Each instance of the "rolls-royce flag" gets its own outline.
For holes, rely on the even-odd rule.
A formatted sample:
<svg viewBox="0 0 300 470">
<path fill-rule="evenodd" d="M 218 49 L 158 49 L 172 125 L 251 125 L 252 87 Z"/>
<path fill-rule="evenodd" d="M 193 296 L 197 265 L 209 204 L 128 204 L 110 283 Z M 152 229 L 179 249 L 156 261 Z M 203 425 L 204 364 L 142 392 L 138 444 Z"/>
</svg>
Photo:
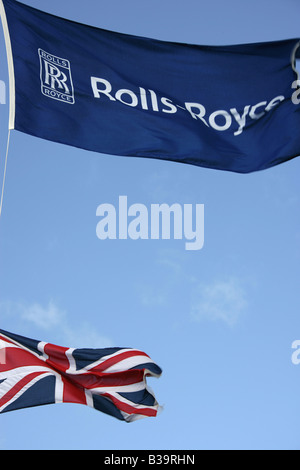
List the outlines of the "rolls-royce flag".
<svg viewBox="0 0 300 470">
<path fill-rule="evenodd" d="M 110 155 L 154 158 L 243 173 L 265 169 L 292 159 L 300 154 L 300 117 L 298 76 L 295 67 L 299 38 L 272 42 L 223 46 L 204 46 L 175 43 L 118 33 L 89 26 L 48 14 L 13 0 L 0 0 L 1 17 L 6 40 L 10 81 L 10 128 L 44 139 Z"/>
</svg>

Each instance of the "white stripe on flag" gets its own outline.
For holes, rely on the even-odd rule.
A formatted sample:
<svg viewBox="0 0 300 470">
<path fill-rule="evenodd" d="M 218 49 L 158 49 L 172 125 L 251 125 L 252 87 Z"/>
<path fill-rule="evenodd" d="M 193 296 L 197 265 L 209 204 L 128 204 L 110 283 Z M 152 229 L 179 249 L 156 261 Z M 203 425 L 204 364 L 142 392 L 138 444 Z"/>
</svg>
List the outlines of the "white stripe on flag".
<svg viewBox="0 0 300 470">
<path fill-rule="evenodd" d="M 53 375 L 51 372 L 45 372 L 42 376 L 40 375 L 34 378 L 29 382 L 20 390 L 8 401 L 1 407 L 0 408 L 0 413 L 7 407 L 12 403 L 15 401 L 33 385 L 37 382 L 42 378 Z M 19 376 L 17 377 L 11 377 L 8 382 L 8 380 L 4 380 L 3 384 L 0 384 L 0 398 L 1 398 L 15 385 L 20 381 L 21 377 Z"/>
<path fill-rule="evenodd" d="M 130 357 L 119 362 L 110 367 L 109 367 L 103 372 L 108 373 L 113 373 L 130 369 L 137 366 L 142 365 L 140 364 L 153 363 L 154 365 L 154 361 L 143 355 L 138 356 L 137 354 L 136 356 Z"/>
<path fill-rule="evenodd" d="M 136 392 L 141 391 L 145 389 L 145 383 L 144 381 L 142 382 L 136 383 L 128 385 L 118 386 L 114 386 L 104 385 L 101 387 L 97 387 L 90 389 L 92 393 L 102 393 L 106 391 L 109 393 L 125 393 Z"/>
</svg>

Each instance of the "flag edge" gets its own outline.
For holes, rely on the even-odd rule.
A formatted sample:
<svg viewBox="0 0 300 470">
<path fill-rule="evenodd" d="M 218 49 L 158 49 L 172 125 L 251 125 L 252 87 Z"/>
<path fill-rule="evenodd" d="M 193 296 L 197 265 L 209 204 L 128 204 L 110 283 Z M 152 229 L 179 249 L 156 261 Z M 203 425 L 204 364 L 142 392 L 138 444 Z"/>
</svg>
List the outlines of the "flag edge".
<svg viewBox="0 0 300 470">
<path fill-rule="evenodd" d="M 12 50 L 10 35 L 9 30 L 5 8 L 2 0 L 0 0 L 0 15 L 4 36 L 6 48 L 7 59 L 9 78 L 9 109 L 10 107 L 9 116 L 9 130 L 15 130 L 15 83 L 14 64 Z"/>
</svg>

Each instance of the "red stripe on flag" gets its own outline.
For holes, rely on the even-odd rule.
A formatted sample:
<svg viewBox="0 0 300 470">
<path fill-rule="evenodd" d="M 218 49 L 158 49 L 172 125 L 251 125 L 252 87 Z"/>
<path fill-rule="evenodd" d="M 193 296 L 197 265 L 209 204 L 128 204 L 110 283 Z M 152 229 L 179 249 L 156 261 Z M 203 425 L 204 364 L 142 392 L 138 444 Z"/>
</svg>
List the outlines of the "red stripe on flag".
<svg viewBox="0 0 300 470">
<path fill-rule="evenodd" d="M 144 370 L 129 370 L 121 372 L 109 374 L 101 373 L 89 373 L 77 375 L 66 374 L 69 380 L 76 384 L 83 387 L 91 390 L 98 387 L 115 387 L 135 384 L 143 381 L 144 377 Z"/>
<path fill-rule="evenodd" d="M 5 348 L 5 354 L 6 360 L 4 364 L 0 364 L 0 372 L 4 372 L 15 368 L 33 366 L 45 366 L 45 362 L 35 356 L 35 355 L 28 351 L 24 350 L 17 346 L 13 347 Z"/>
<path fill-rule="evenodd" d="M 112 396 L 108 393 L 104 394 L 101 395 L 109 398 L 118 409 L 130 415 L 135 414 L 151 417 L 156 417 L 157 413 L 157 410 L 150 408 L 135 408 L 135 407 L 123 402 Z"/>
<path fill-rule="evenodd" d="M 85 392 L 84 388 L 73 383 L 65 377 L 63 377 L 64 388 L 63 393 L 63 402 L 66 403 L 74 403 L 86 405 L 86 399 Z"/>
<path fill-rule="evenodd" d="M 27 376 L 23 378 L 4 395 L 0 400 L 0 408 L 4 405 L 10 400 L 15 397 L 16 394 L 25 386 L 29 383 L 36 377 L 44 374 L 48 372 L 43 371 L 41 372 L 37 372 L 26 375 Z"/>
<path fill-rule="evenodd" d="M 15 344 L 13 341 L 4 336 L 0 334 L 0 340 L 2 340 L 11 344 Z"/>
<path fill-rule="evenodd" d="M 46 360 L 46 363 L 50 364 L 53 368 L 61 372 L 64 372 L 69 369 L 70 366 L 69 361 L 65 353 L 69 348 L 57 346 L 49 343 L 47 343 L 44 347 L 44 352 L 48 355 L 49 359 Z"/>
<path fill-rule="evenodd" d="M 110 367 L 128 358 L 136 356 L 144 356 L 148 358 L 149 360 L 149 356 L 145 353 L 140 351 L 132 350 L 130 351 L 125 352 L 118 354 L 117 354 L 113 357 L 108 359 L 100 364 L 91 369 L 90 370 L 90 371 L 95 372 L 103 372 Z"/>
</svg>

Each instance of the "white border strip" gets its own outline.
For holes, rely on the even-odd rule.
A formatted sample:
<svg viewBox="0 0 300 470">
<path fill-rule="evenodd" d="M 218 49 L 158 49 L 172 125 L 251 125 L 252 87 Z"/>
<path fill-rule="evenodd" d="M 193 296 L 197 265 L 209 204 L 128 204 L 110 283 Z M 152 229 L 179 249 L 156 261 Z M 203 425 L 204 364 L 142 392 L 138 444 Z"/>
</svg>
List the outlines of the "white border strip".
<svg viewBox="0 0 300 470">
<path fill-rule="evenodd" d="M 5 41 L 6 47 L 8 67 L 9 77 L 9 90 L 10 104 L 9 125 L 9 129 L 13 131 L 15 124 L 15 79 L 13 58 L 12 51 L 11 43 L 8 25 L 4 6 L 2 0 L 0 0 L 0 15 L 2 23 Z"/>
</svg>

